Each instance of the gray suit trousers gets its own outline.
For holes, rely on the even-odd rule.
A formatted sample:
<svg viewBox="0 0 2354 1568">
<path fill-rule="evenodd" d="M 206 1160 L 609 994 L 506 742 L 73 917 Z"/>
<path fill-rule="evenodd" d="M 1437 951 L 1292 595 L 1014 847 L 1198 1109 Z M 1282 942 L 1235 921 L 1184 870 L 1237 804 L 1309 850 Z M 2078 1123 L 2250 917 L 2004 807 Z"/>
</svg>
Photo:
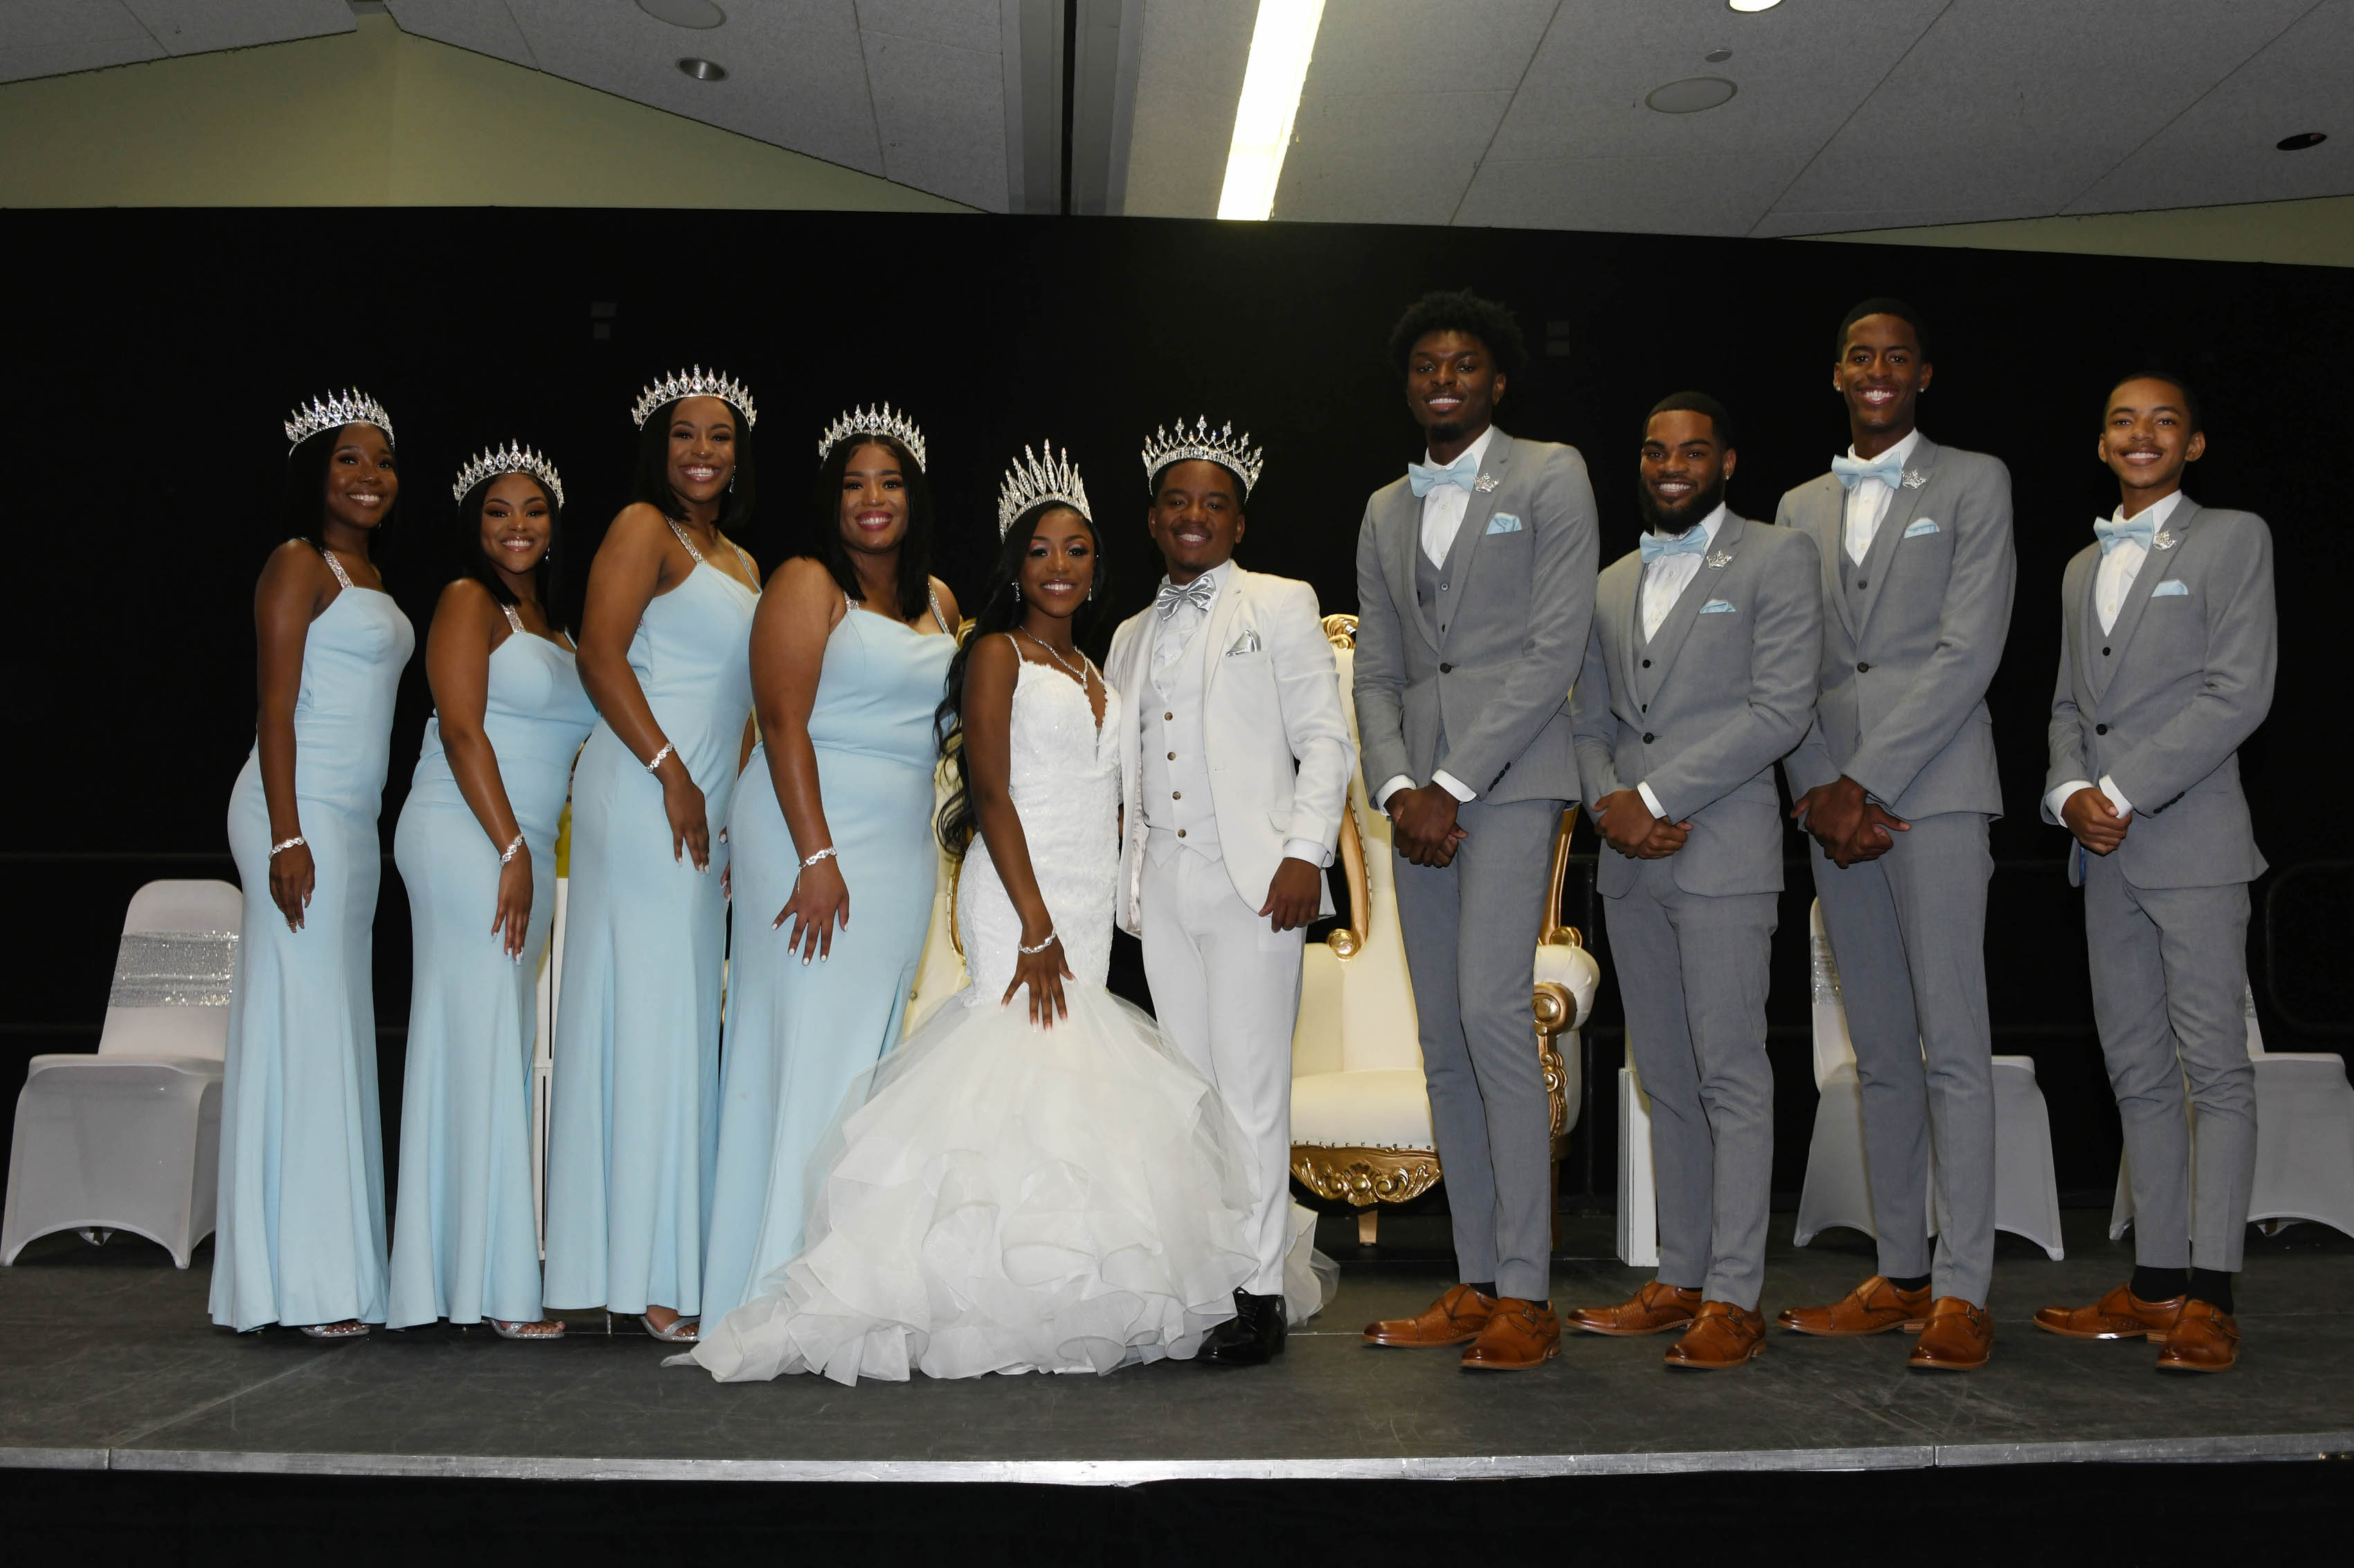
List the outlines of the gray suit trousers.
<svg viewBox="0 0 2354 1568">
<path fill-rule="evenodd" d="M 2135 1215 L 2136 1261 L 2152 1267 L 2241 1268 L 2256 1153 L 2255 1073 L 2247 1050 L 2245 944 L 2251 907 L 2247 884 L 2148 890 L 2128 884 L 2119 855 L 2084 857 L 2085 914 L 2095 1020 L 2121 1118 Z M 2197 1159 L 2190 1158 L 2191 1116 L 2196 1115 Z"/>
<path fill-rule="evenodd" d="M 1762 1287 L 1772 1171 L 1774 1079 L 1766 1050 L 1768 963 L 1778 896 L 1771 892 L 1704 896 L 1677 887 L 1670 859 L 1642 862 L 1632 890 L 1604 901 L 1608 943 L 1628 1019 L 1628 1045 L 1650 1103 L 1661 1282 L 1755 1311 Z"/>
<path fill-rule="evenodd" d="M 1995 1160 L 1990 1030 L 1985 980 L 1984 934 L 1987 885 L 1991 874 L 1988 815 L 1949 812 L 1916 818 L 1882 857 L 1840 871 L 1813 844 L 1811 855 L 1823 916 L 1839 970 L 1843 1004 L 1857 1062 L 1880 1273 L 1894 1277 L 1933 1276 L 1933 1294 L 1988 1305 L 1994 1239 Z M 1932 1264 L 1926 1208 L 1930 1141 L 1934 1137 L 1939 1178 L 1940 1230 Z"/>
<path fill-rule="evenodd" d="M 1553 840 L 1566 801 L 1538 800 L 1462 805 L 1458 821 L 1468 832 L 1450 865 L 1439 869 L 1396 862 L 1396 896 L 1418 1018 L 1421 1052 L 1460 1275 L 1464 1281 L 1493 1281 L 1500 1296 L 1547 1300 L 1552 1213 L 1550 1114 L 1530 1007 L 1533 956 L 1544 918 Z"/>
</svg>

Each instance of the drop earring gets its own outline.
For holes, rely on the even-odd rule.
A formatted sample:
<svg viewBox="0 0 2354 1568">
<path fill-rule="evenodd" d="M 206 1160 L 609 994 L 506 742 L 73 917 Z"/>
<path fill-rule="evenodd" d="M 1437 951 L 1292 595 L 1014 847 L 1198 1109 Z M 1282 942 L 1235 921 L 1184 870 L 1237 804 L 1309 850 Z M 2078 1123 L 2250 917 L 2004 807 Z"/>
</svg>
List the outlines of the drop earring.
<svg viewBox="0 0 2354 1568">
<path fill-rule="evenodd" d="M 1014 596 L 1017 603 L 1021 602 L 1023 597 L 1018 579 L 1012 579 L 1008 585 L 1013 589 Z"/>
</svg>

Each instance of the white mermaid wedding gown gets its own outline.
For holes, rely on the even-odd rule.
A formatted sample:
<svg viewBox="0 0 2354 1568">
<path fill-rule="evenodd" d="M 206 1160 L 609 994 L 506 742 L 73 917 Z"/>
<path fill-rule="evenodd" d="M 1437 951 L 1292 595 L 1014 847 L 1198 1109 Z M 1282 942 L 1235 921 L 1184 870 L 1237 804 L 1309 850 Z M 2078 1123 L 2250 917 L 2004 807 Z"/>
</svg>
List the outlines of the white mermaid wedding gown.
<svg viewBox="0 0 2354 1568">
<path fill-rule="evenodd" d="M 1034 1371 L 1108 1372 L 1125 1365 L 1194 1355 L 1209 1330 L 1235 1314 L 1233 1291 L 1252 1276 L 1247 1160 L 1224 1106 L 1148 1016 L 1106 991 L 1118 858 L 1119 693 L 1109 690 L 1100 730 L 1086 692 L 1060 673 L 1023 662 L 1011 710 L 1011 788 L 1035 875 L 1075 978 L 1065 984 L 1069 1018 L 1044 1031 L 1030 1024 L 1024 993 L 999 1006 L 1013 975 L 1021 925 L 984 843 L 976 839 L 962 865 L 957 925 L 972 984 L 854 1086 L 813 1158 L 803 1253 L 763 1279 L 758 1295 L 705 1330 L 690 1357 L 721 1381 L 753 1381 L 808 1371 L 844 1383 Z M 1321 1304 L 1330 1278 L 1310 1273 L 1303 1234 L 1293 1309 L 1301 1318 Z"/>
</svg>

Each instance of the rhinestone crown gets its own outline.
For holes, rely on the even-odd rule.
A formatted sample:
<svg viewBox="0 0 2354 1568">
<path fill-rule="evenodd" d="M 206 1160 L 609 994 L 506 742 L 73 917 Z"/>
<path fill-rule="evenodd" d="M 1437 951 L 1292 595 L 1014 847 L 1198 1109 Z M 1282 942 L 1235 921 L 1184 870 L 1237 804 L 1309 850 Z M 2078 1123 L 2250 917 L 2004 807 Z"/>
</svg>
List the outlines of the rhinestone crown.
<svg viewBox="0 0 2354 1568">
<path fill-rule="evenodd" d="M 453 485 L 453 499 L 461 503 L 474 487 L 487 480 L 510 473 L 528 474 L 545 486 L 559 510 L 564 503 L 563 486 L 553 462 L 530 449 L 511 440 L 504 448 L 492 447 L 467 462 L 459 471 Z"/>
<path fill-rule="evenodd" d="M 1057 501 L 1075 509 L 1092 524 L 1093 520 L 1084 483 L 1077 469 L 1048 444 L 1042 442 L 1044 457 L 1035 456 L 1029 448 L 1010 465 L 1002 485 L 999 501 L 1000 533 L 1002 540 L 1017 517 L 1045 501 Z"/>
<path fill-rule="evenodd" d="M 1142 445 L 1142 459 L 1150 484 L 1156 482 L 1161 472 L 1176 462 L 1195 460 L 1210 461 L 1231 471 L 1242 482 L 1246 501 L 1259 477 L 1264 462 L 1264 451 L 1252 444 L 1247 432 L 1235 438 L 1230 420 L 1216 432 L 1210 432 L 1204 417 L 1190 431 L 1180 419 L 1173 438 L 1162 428 Z"/>
<path fill-rule="evenodd" d="M 314 435 L 354 423 L 370 423 L 384 431 L 388 444 L 395 442 L 393 428 L 386 410 L 376 399 L 354 388 L 341 395 L 330 394 L 313 399 L 308 406 L 298 404 L 282 427 L 292 448 Z"/>
<path fill-rule="evenodd" d="M 696 396 L 714 397 L 726 401 L 742 414 L 747 427 L 757 425 L 757 414 L 748 389 L 737 379 L 716 371 L 706 373 L 698 366 L 688 371 L 675 372 L 644 389 L 632 409 L 632 420 L 642 429 L 653 411 L 681 398 Z"/>
<path fill-rule="evenodd" d="M 873 408 L 858 408 L 847 412 L 827 428 L 822 436 L 817 453 L 822 463 L 832 449 L 847 438 L 857 435 L 882 435 L 889 438 L 907 449 L 920 470 L 928 467 L 925 440 L 920 429 L 911 419 L 883 403 Z"/>
</svg>

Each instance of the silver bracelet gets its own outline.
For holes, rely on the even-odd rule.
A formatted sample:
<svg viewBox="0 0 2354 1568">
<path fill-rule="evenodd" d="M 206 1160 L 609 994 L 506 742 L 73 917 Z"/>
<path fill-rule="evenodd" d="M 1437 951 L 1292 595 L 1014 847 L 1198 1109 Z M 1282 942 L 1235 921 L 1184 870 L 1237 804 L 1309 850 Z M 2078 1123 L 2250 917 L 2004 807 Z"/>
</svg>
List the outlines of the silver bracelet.
<svg viewBox="0 0 2354 1568">
<path fill-rule="evenodd" d="M 273 844 L 269 853 L 269 858 L 274 860 L 277 854 L 292 848 L 306 845 L 306 840 L 299 834 L 280 842 Z"/>
<path fill-rule="evenodd" d="M 513 841 L 501 852 L 500 862 L 504 865 L 512 862 L 515 855 L 525 847 L 525 836 L 519 832 Z"/>
<path fill-rule="evenodd" d="M 658 750 L 651 759 L 644 764 L 645 769 L 650 773 L 657 772 L 663 760 L 673 754 L 674 748 L 673 745 L 666 741 Z"/>
<path fill-rule="evenodd" d="M 1034 956 L 1043 952 L 1055 944 L 1058 938 L 1055 932 L 1050 928 L 1049 936 L 1036 946 L 1017 946 L 1018 952 L 1026 956 Z"/>
<path fill-rule="evenodd" d="M 837 851 L 834 847 L 831 846 L 817 851 L 800 861 L 800 868 L 805 870 L 821 862 L 836 857 Z"/>
</svg>

